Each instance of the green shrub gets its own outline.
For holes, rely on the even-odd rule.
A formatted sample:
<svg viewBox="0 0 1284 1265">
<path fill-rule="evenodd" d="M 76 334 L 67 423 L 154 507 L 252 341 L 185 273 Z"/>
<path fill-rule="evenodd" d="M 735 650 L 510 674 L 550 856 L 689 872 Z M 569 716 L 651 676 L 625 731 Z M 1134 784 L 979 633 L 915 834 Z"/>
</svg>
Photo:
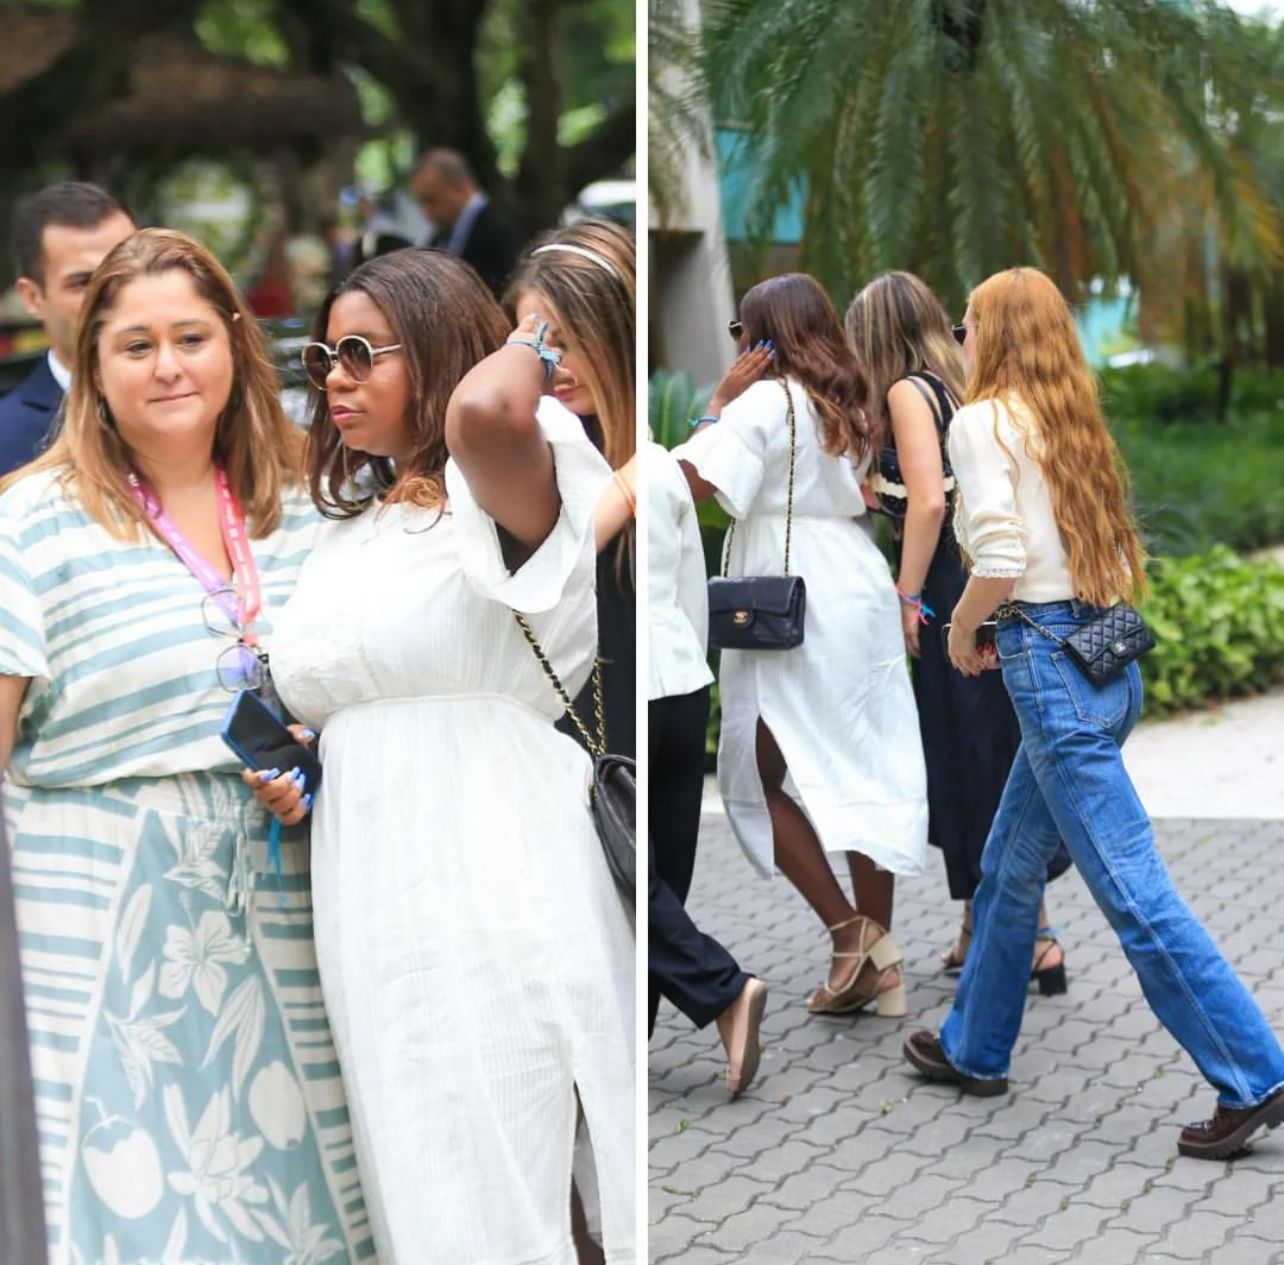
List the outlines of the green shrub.
<svg viewBox="0 0 1284 1265">
<path fill-rule="evenodd" d="M 1217 367 L 1181 368 L 1153 364 L 1100 371 L 1102 402 L 1107 415 L 1131 418 L 1152 423 L 1169 423 L 1181 421 L 1215 421 L 1219 379 Z M 1241 368 L 1234 371 L 1229 406 L 1231 413 L 1284 409 L 1284 374 L 1256 368 Z"/>
<path fill-rule="evenodd" d="M 1284 541 L 1284 411 L 1237 415 L 1225 424 L 1184 421 L 1162 427 L 1134 418 L 1111 416 L 1112 429 L 1131 475 L 1137 516 L 1150 551 L 1158 555 L 1181 555 L 1206 552 L 1219 543 L 1244 552 Z"/>
<path fill-rule="evenodd" d="M 1156 638 L 1156 647 L 1140 660 L 1146 693 L 1145 716 L 1156 716 L 1265 690 L 1284 677 L 1284 569 L 1271 560 L 1253 561 L 1241 558 L 1221 545 L 1206 554 L 1178 559 L 1159 559 L 1152 565 L 1152 589 L 1141 610 Z"/>
</svg>

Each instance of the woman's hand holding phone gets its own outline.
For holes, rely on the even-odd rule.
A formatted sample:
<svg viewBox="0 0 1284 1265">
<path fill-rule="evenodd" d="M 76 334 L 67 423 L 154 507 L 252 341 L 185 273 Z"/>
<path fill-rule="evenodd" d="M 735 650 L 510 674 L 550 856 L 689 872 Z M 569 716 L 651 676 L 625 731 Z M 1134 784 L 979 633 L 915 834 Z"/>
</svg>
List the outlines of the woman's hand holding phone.
<svg viewBox="0 0 1284 1265">
<path fill-rule="evenodd" d="M 998 667 L 997 654 L 992 644 L 987 643 L 984 647 L 977 647 L 977 628 L 969 628 L 956 618 L 948 626 L 947 654 L 953 666 L 965 676 L 970 677 Z"/>
<path fill-rule="evenodd" d="M 253 791 L 256 797 L 283 825 L 292 826 L 303 820 L 311 809 L 313 798 L 312 794 L 304 794 L 304 776 L 297 770 L 256 770 L 244 769 L 241 778 Z M 296 724 L 288 726 L 291 734 L 302 746 L 309 747 L 315 742 L 316 735 L 310 729 Z M 277 776 L 269 777 L 273 772 Z"/>
</svg>

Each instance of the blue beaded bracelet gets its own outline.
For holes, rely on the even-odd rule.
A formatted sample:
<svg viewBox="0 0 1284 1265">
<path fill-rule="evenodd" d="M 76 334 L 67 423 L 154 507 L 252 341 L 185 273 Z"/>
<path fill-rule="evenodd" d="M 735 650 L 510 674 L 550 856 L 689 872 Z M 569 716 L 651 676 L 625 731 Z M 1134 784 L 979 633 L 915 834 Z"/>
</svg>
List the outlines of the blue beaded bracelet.
<svg viewBox="0 0 1284 1265">
<path fill-rule="evenodd" d="M 561 359 L 561 352 L 544 344 L 544 337 L 549 327 L 549 322 L 543 320 L 537 327 L 534 338 L 514 337 L 508 340 L 508 344 L 526 346 L 534 349 L 544 366 L 543 386 L 548 386 Z"/>
</svg>

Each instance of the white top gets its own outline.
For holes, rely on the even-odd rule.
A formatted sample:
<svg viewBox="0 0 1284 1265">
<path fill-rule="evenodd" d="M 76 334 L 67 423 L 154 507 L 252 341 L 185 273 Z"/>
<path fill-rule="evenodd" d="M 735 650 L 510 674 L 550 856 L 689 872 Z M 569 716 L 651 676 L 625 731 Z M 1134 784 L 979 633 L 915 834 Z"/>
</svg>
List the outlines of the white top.
<svg viewBox="0 0 1284 1265">
<path fill-rule="evenodd" d="M 686 479 L 676 459 L 660 445 L 652 442 L 644 446 L 646 517 L 649 554 L 648 605 L 649 700 L 691 694 L 714 680 L 707 662 L 708 594 L 706 571 L 696 511 Z"/>
<path fill-rule="evenodd" d="M 755 755 L 759 719 L 770 729 L 788 765 L 789 781 L 827 851 L 859 851 L 898 875 L 919 873 L 925 863 L 927 823 L 925 774 L 918 721 L 907 668 L 898 603 L 889 567 L 862 524 L 866 512 L 859 485 L 868 465 L 823 450 L 816 413 L 801 383 L 788 381 L 796 416 L 797 443 L 790 570 L 806 582 L 806 610 L 804 643 L 788 651 L 723 650 L 720 660 L 722 722 L 718 762 L 719 787 L 733 830 L 752 861 L 766 873 L 774 869 L 774 840 Z M 755 383 L 727 407 L 717 424 L 706 426 L 673 453 L 716 487 L 719 500 L 737 519 L 727 572 L 732 576 L 780 575 L 783 570 L 789 460 L 786 390 L 777 379 Z"/>
<path fill-rule="evenodd" d="M 1049 488 L 1036 458 L 1039 446 L 1038 428 L 1027 406 L 1013 397 L 1006 401 L 982 400 L 957 410 L 949 428 L 949 456 L 957 481 L 954 524 L 956 537 L 972 562 L 972 574 L 979 577 L 1019 577 L 1012 598 L 1035 603 L 1065 600 L 1074 595 L 1065 545 L 1055 519 Z"/>
</svg>

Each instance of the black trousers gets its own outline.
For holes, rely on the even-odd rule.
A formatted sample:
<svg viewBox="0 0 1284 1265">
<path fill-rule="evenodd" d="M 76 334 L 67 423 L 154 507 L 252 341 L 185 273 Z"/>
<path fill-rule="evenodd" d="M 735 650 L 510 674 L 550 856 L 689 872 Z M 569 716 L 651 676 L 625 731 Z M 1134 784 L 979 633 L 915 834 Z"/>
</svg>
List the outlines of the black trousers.
<svg viewBox="0 0 1284 1265">
<path fill-rule="evenodd" d="M 703 782 L 704 738 L 711 696 L 707 686 L 691 694 L 654 700 L 649 703 L 650 815 L 649 860 L 649 1033 L 653 1031 L 660 996 L 667 998 L 700 1029 L 710 1023 L 738 997 L 749 977 L 721 944 L 698 929 L 684 908 L 694 869 Z"/>
</svg>

